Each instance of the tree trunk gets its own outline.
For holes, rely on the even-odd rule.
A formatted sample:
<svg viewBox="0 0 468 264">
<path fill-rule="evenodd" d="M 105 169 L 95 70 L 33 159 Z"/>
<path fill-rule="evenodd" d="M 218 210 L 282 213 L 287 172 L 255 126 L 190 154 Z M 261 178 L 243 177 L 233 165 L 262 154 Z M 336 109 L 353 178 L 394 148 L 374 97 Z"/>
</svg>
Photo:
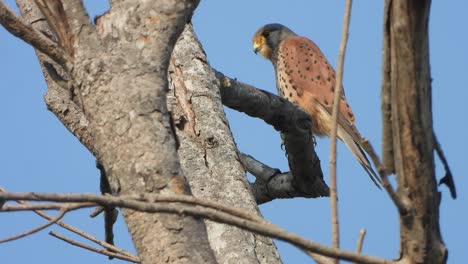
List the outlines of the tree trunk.
<svg viewBox="0 0 468 264">
<path fill-rule="evenodd" d="M 239 161 L 237 150 L 224 113 L 219 88 L 219 82 L 209 65 L 205 54 L 197 38 L 194 33 L 191 25 L 188 25 L 180 37 L 174 50 L 169 71 L 170 84 L 169 103 L 175 125 L 180 146 L 178 151 L 183 169 L 188 178 L 190 186 L 194 196 L 206 198 L 244 209 L 252 214 L 260 215 L 243 168 Z M 271 239 L 224 224 L 205 221 L 207 227 L 210 244 L 219 263 L 281 263 L 277 250 Z"/>
<path fill-rule="evenodd" d="M 74 54 L 73 71 L 69 74 L 63 71 L 45 55 L 37 52 L 48 86 L 45 99 L 48 107 L 77 138 L 96 156 L 104 168 L 113 192 L 119 194 L 154 192 L 171 193 L 191 193 L 190 186 L 197 197 L 205 197 L 243 208 L 254 214 L 259 214 L 243 169 L 238 160 L 237 151 L 224 114 L 219 93 L 219 85 L 214 72 L 209 66 L 205 55 L 190 25 L 180 39 L 171 62 L 170 51 L 195 5 L 162 0 L 173 10 L 168 12 L 156 4 L 135 8 L 130 4 L 113 2 L 110 12 L 97 19 L 96 28 L 91 25 L 83 8 L 77 3 L 65 5 L 66 19 L 77 39 L 73 48 Z M 143 263 L 240 263 L 281 263 L 277 250 L 271 239 L 256 235 L 230 226 L 207 221 L 209 241 L 203 220 L 190 217 L 161 214 L 146 214 L 123 209 L 125 219 L 140 257 Z M 35 21 L 34 27 L 50 36 L 54 35 L 35 4 L 25 0 L 17 0 L 19 7 L 27 21 Z M 138 21 L 147 21 L 154 26 L 153 30 L 141 30 L 144 23 Z M 169 14 L 177 11 L 180 15 L 179 21 L 173 21 Z M 166 105 L 174 112 L 171 120 Z M 190 188 L 183 175 L 189 175 Z M 170 77 L 166 74 L 170 62 Z M 170 100 L 166 104 L 166 94 Z M 178 156 L 176 146 L 180 146 Z M 168 76 L 170 87 L 168 91 Z"/>
<path fill-rule="evenodd" d="M 428 24 L 430 1 L 421 1 L 387 0 L 386 5 L 384 27 L 384 77 L 383 94 L 384 146 L 384 159 L 387 166 L 394 164 L 397 175 L 398 188 L 397 194 L 404 207 L 400 212 L 400 258 L 405 263 L 446 263 L 447 251 L 441 237 L 439 226 L 439 209 L 440 195 L 438 191 L 434 171 L 434 144 L 432 122 L 431 99 L 431 82 L 429 61 Z"/>
<path fill-rule="evenodd" d="M 55 17 L 56 26 L 62 28 L 71 44 L 66 50 L 72 58 L 69 87 L 77 90 L 77 102 L 90 126 L 83 126 L 92 136 L 92 145 L 87 146 L 95 155 L 104 168 L 114 194 L 163 193 L 189 194 L 190 190 L 181 168 L 177 154 L 173 131 L 170 123 L 166 103 L 166 93 L 168 88 L 167 73 L 171 52 L 179 35 L 197 5 L 197 1 L 179 1 L 166 0 L 136 4 L 130 1 L 123 1 L 113 4 L 110 11 L 98 21 L 97 28 L 92 24 L 80 1 L 63 1 L 63 8 L 58 1 L 52 10 L 63 16 Z M 143 263 L 216 263 L 215 259 L 207 238 L 206 228 L 202 220 L 182 215 L 151 214 L 126 210 L 122 210 L 138 254 Z M 27 1 L 22 1 L 22 13 L 33 12 L 36 6 Z M 66 125 L 65 115 L 57 115 Z"/>
</svg>

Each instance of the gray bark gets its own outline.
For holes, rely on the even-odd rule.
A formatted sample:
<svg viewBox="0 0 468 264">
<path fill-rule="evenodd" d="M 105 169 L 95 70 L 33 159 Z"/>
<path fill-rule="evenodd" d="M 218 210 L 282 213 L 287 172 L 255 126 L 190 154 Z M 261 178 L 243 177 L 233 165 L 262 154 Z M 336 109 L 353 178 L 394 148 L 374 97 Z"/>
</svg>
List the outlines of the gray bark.
<svg viewBox="0 0 468 264">
<path fill-rule="evenodd" d="M 94 141 L 88 129 L 89 123 L 77 101 L 73 101 L 73 93 L 65 80 L 61 82 L 57 80 L 58 76 L 52 76 L 45 65 L 50 65 L 60 78 L 70 79 L 66 72 L 60 70 L 60 66 L 54 62 L 44 54 L 36 50 L 36 54 L 40 63 L 47 86 L 47 90 L 44 99 L 49 110 L 54 113 L 57 117 L 72 134 L 76 136 L 79 141 L 94 154 Z M 54 36 L 48 25 L 43 15 L 32 1 L 28 0 L 17 0 L 16 2 L 23 18 L 30 23 L 33 28 L 49 36 Z"/>
<path fill-rule="evenodd" d="M 83 30 L 88 33 L 72 47 L 75 53 L 74 70 L 71 76 L 64 72 L 45 55 L 37 53 L 43 69 L 48 86 L 45 100 L 48 107 L 77 138 L 103 163 L 114 193 L 162 192 L 185 193 L 189 191 L 177 158 L 173 130 L 166 107 L 167 79 L 165 68 L 169 61 L 170 47 L 175 41 L 170 32 L 160 32 L 167 28 L 157 27 L 152 36 L 139 35 L 139 20 L 149 13 L 153 15 L 145 21 L 162 24 L 172 22 L 157 20 L 149 8 L 142 7 L 127 14 L 132 7 L 113 3 L 111 12 L 98 19 L 96 32 L 80 5 L 65 6 L 69 14 L 77 12 L 75 19 L 69 23 L 73 28 Z M 196 195 L 230 203 L 237 206 L 241 205 L 253 214 L 259 214 L 245 178 L 245 173 L 239 163 L 235 146 L 220 103 L 219 87 L 196 38 L 189 38 L 185 45 L 177 49 L 176 54 L 181 54 L 177 73 L 178 83 L 172 79 L 171 87 L 183 92 L 178 94 L 178 106 L 191 113 L 187 115 L 194 125 L 192 130 L 178 131 L 183 168 L 193 181 L 192 186 Z M 215 261 L 208 245 L 205 227 L 201 221 L 193 218 L 160 214 L 151 215 L 124 210 L 124 215 L 139 255 L 144 263 L 178 262 L 189 263 L 209 263 Z M 281 263 L 277 250 L 271 239 L 255 235 L 230 226 L 208 222 L 210 244 L 219 263 L 249 263 Z M 35 21 L 33 27 L 49 35 L 53 36 L 39 9 L 29 1 L 17 0 L 23 15 L 28 21 Z M 197 55 L 201 60 L 193 59 L 192 53 Z M 137 48 L 131 46 L 133 40 L 137 43 Z M 183 29 L 172 27 L 171 32 Z M 187 135 L 186 131 L 199 133 Z M 118 24 L 126 19 L 126 23 Z"/>
<path fill-rule="evenodd" d="M 192 1 L 163 1 L 137 5 L 127 2 L 123 2 L 113 5 L 112 9 L 100 22 L 99 37 L 95 28 L 91 23 L 81 3 L 63 1 L 66 17 L 62 17 L 60 21 L 70 29 L 69 35 L 73 37 L 73 47 L 66 49 L 73 57 L 73 66 L 70 75 L 69 94 L 64 93 L 47 75 L 49 85 L 53 87 L 52 100 L 48 100 L 49 107 L 72 132 L 86 131 L 86 136 L 93 135 L 89 138 L 80 139 L 97 157 L 104 167 L 114 194 L 122 194 L 151 192 L 174 193 L 189 193 L 189 188 L 180 167 L 175 147 L 174 135 L 170 125 L 166 104 L 167 78 L 167 69 L 172 47 L 197 4 Z M 149 214 L 124 210 L 125 219 L 140 257 L 143 263 L 214 263 L 215 259 L 208 242 L 205 226 L 201 220 L 191 217 L 160 214 Z M 23 13 L 34 13 L 35 6 L 26 1 L 19 1 Z M 77 103 L 70 101 L 73 88 L 79 90 Z M 71 119 L 67 119 L 67 113 L 75 116 Z M 150 30 L 146 28 L 147 24 L 153 25 Z M 48 58 L 38 57 L 43 61 Z M 69 113 L 68 109 L 76 110 Z"/>
<path fill-rule="evenodd" d="M 180 144 L 178 152 L 180 156 L 182 167 L 189 179 L 190 186 L 194 196 L 206 198 L 244 209 L 252 214 L 260 214 L 246 178 L 245 172 L 239 161 L 237 150 L 222 107 L 220 92 L 220 84 L 209 64 L 203 49 L 189 24 L 180 37 L 174 50 L 169 73 L 170 80 L 169 105 L 172 111 L 177 134 Z M 211 246 L 219 263 L 281 263 L 277 250 L 271 239 L 256 235 L 225 224 L 221 224 L 210 221 L 205 221 Z"/>
<path fill-rule="evenodd" d="M 170 54 L 177 38 L 196 5 L 191 1 L 157 1 L 138 4 L 126 1 L 113 5 L 111 11 L 100 19 L 99 28 L 100 38 L 98 38 L 89 22 L 83 15 L 76 12 L 76 4 L 65 5 L 65 11 L 75 12 L 71 27 L 81 39 L 75 42 L 75 65 L 72 75 L 75 86 L 80 88 L 84 111 L 90 123 L 100 161 L 105 169 L 112 191 L 117 194 L 123 194 L 152 192 L 188 194 L 190 192 L 178 159 L 166 104 L 166 92 L 168 88 L 167 76 Z M 160 214 L 150 214 L 128 210 L 123 210 L 124 217 L 139 255 L 143 263 L 211 263 L 215 262 L 207 240 L 205 227 L 201 220 L 192 217 Z"/>
</svg>

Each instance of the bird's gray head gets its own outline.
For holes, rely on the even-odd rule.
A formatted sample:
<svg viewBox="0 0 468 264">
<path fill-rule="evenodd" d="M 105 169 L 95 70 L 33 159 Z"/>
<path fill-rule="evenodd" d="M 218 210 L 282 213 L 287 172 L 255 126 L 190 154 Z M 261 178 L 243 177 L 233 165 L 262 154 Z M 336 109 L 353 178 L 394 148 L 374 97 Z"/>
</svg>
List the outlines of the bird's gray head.
<svg viewBox="0 0 468 264">
<path fill-rule="evenodd" d="M 255 53 L 260 53 L 264 57 L 271 60 L 274 53 L 280 42 L 286 38 L 292 36 L 296 35 L 294 32 L 285 26 L 277 23 L 269 24 L 265 25 L 256 31 L 253 37 L 253 48 Z"/>
</svg>

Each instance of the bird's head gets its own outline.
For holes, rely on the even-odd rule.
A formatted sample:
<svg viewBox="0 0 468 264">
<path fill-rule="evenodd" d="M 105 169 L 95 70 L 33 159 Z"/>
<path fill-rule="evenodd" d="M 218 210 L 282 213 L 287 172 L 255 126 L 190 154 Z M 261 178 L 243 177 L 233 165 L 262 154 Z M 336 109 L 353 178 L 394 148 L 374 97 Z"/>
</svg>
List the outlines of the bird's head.
<svg viewBox="0 0 468 264">
<path fill-rule="evenodd" d="M 272 59 L 273 54 L 281 41 L 290 36 L 296 35 L 295 33 L 285 26 L 280 24 L 274 23 L 276 24 L 268 24 L 264 26 L 257 30 L 253 37 L 253 49 L 256 54 L 259 53 L 264 57 L 270 60 Z"/>
</svg>

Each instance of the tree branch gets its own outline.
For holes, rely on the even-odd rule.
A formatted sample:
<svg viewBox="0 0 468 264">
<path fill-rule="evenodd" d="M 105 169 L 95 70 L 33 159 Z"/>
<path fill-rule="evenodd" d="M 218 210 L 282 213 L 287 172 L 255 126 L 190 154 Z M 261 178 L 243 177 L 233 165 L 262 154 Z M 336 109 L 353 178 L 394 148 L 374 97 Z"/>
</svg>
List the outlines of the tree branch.
<svg viewBox="0 0 468 264">
<path fill-rule="evenodd" d="M 455 183 L 447 160 L 444 154 L 441 146 L 436 136 L 434 131 L 433 130 L 434 147 L 438 156 L 444 167 L 446 173 L 444 177 L 439 181 L 439 185 L 444 184 L 448 187 L 451 195 L 452 199 L 456 199 L 457 198 L 456 189 Z"/>
<path fill-rule="evenodd" d="M 408 209 L 408 205 L 404 203 L 404 201 L 398 196 L 390 183 L 388 177 L 388 173 L 386 168 L 384 168 L 380 160 L 372 146 L 367 139 L 362 139 L 361 143 L 364 149 L 369 155 L 378 172 L 381 179 L 383 188 L 384 188 L 392 201 L 396 207 L 400 214 L 405 214 Z"/>
<path fill-rule="evenodd" d="M 26 42 L 41 52 L 45 54 L 65 68 L 67 68 L 67 63 L 71 61 L 70 57 L 63 52 L 63 51 L 57 44 L 40 32 L 31 27 L 29 24 L 20 17 L 16 16 L 14 12 L 2 1 L 0 1 L 0 22 L 10 33 Z"/>
<path fill-rule="evenodd" d="M 62 123 L 88 150 L 96 156 L 96 151 L 94 145 L 94 140 L 89 130 L 89 124 L 88 120 L 85 116 L 80 105 L 73 101 L 73 90 L 72 92 L 70 81 L 63 77 L 64 72 L 60 72 L 59 65 L 50 63 L 45 55 L 38 50 L 35 50 L 41 65 L 48 88 L 44 99 L 47 106 L 48 110 L 52 112 Z M 45 18 L 36 5 L 31 2 L 23 0 L 17 0 L 17 4 L 27 24 L 33 21 L 38 21 L 30 26 L 39 32 L 43 32 L 52 36 L 53 34 L 45 20 Z"/>
<path fill-rule="evenodd" d="M 308 194 L 303 192 L 294 185 L 294 177 L 291 172 L 282 173 L 279 169 L 272 168 L 260 162 L 254 158 L 243 153 L 239 153 L 240 160 L 245 169 L 253 175 L 256 179 L 255 183 L 251 183 L 251 188 L 257 204 L 261 204 L 277 199 L 301 197 L 308 198 L 315 198 L 320 196 L 320 193 L 316 193 Z"/>
<path fill-rule="evenodd" d="M 391 100 L 392 96 L 391 91 L 391 64 L 390 39 L 390 18 L 389 13 L 390 1 L 385 1 L 384 6 L 383 38 L 382 65 L 381 111 L 382 115 L 382 162 L 385 169 L 385 176 L 396 172 L 395 171 L 393 141 L 393 131 L 391 118 L 392 109 Z"/>
<path fill-rule="evenodd" d="M 71 58 L 74 54 L 74 49 L 73 47 L 75 38 L 72 36 L 72 32 L 69 24 L 68 19 L 61 1 L 35 0 L 36 5 L 44 16 L 50 28 L 56 37 L 57 37 L 60 44 Z M 78 1 L 72 1 L 75 2 L 80 2 Z"/>
<path fill-rule="evenodd" d="M 356 253 L 360 254 L 362 250 L 364 240 L 366 233 L 366 229 L 361 229 L 359 235 L 356 248 Z"/>
<path fill-rule="evenodd" d="M 118 197 L 110 196 L 102 196 L 90 194 L 60 194 L 38 193 L 17 193 L 1 192 L 0 199 L 9 200 L 27 200 L 42 201 L 95 203 L 96 205 L 121 207 L 139 211 L 150 212 L 158 212 L 188 215 L 196 217 L 204 217 L 214 221 L 233 225 L 246 230 L 285 241 L 305 250 L 322 255 L 362 263 L 377 264 L 384 263 L 394 263 L 394 262 L 380 258 L 362 255 L 357 254 L 353 252 L 332 248 L 301 238 L 265 221 L 260 217 L 245 215 L 238 209 L 230 208 L 232 214 L 227 211 L 222 211 L 226 207 L 222 204 L 210 201 L 201 202 L 190 196 L 176 195 L 148 195 L 122 196 Z M 216 206 L 213 208 L 206 206 L 204 205 Z M 157 203 L 162 201 L 170 203 Z M 138 197 L 141 200 L 133 200 Z M 149 199 L 146 201 L 140 201 L 143 199 Z M 184 205 L 188 203 L 193 205 Z"/>
<path fill-rule="evenodd" d="M 342 93 L 342 84 L 345 54 L 348 36 L 348 32 L 352 0 L 347 0 L 346 2 L 342 33 L 338 57 L 338 61 L 333 105 L 332 112 L 332 124 L 330 138 L 330 191 L 331 213 L 332 237 L 332 243 L 335 248 L 339 248 L 339 222 L 338 218 L 337 193 L 336 157 L 337 141 L 337 123 L 339 107 Z M 339 263 L 337 259 L 335 263 Z"/>
<path fill-rule="evenodd" d="M 392 140 L 383 142 L 393 144 L 393 153 L 383 152 L 393 159 L 397 176 L 398 188 L 396 194 L 400 201 L 404 201 L 407 209 L 404 213 L 399 212 L 400 234 L 400 258 L 412 263 L 446 263 L 448 252 L 441 235 L 439 219 L 440 193 L 437 187 L 434 165 L 434 153 L 435 143 L 433 129 L 429 43 L 429 20 L 431 0 L 421 1 L 386 0 L 386 7 L 384 40 L 389 44 L 384 46 L 384 53 L 390 54 L 389 61 L 383 61 L 390 65 L 389 75 L 384 77 L 389 83 L 382 86 L 384 90 L 389 85 L 388 95 L 390 95 L 391 116 L 383 121 L 392 126 Z M 387 152 L 390 148 L 383 147 Z"/>
<path fill-rule="evenodd" d="M 65 214 L 70 210 L 62 207 L 59 214 L 57 216 L 50 220 L 46 223 L 30 230 L 17 235 L 2 239 L 0 239 L 0 244 L 3 243 L 8 242 L 22 238 L 38 232 L 52 225 L 64 217 L 66 215 Z"/>
<path fill-rule="evenodd" d="M 78 242 L 66 237 L 59 234 L 55 232 L 52 231 L 48 233 L 50 234 L 50 235 L 55 237 L 72 245 L 79 247 L 104 255 L 114 258 L 136 263 L 140 263 L 140 259 L 136 256 L 132 255 L 128 255 L 120 254 L 120 252 L 116 253 L 106 250 L 100 249 Z"/>
<path fill-rule="evenodd" d="M 289 166 L 293 176 L 292 183 L 295 189 L 299 190 L 306 195 L 314 197 L 325 196 L 329 196 L 329 191 L 327 186 L 323 180 L 323 174 L 320 166 L 320 162 L 314 150 L 314 140 L 310 134 L 311 120 L 309 115 L 291 103 L 281 98 L 266 91 L 258 89 L 250 85 L 238 81 L 225 76 L 221 72 L 216 72 L 218 78 L 221 84 L 221 93 L 223 104 L 233 109 L 243 112 L 252 117 L 260 118 L 273 127 L 285 134 L 285 146 L 288 157 Z"/>
<path fill-rule="evenodd" d="M 121 252 L 122 254 L 130 256 L 132 254 L 121 249 L 113 245 L 107 243 L 98 239 L 93 236 L 61 221 L 57 221 L 55 224 L 74 233 L 99 245 L 111 251 L 116 252 Z M 36 214 L 46 219 L 51 220 L 53 219 L 53 217 L 43 212 L 44 211 L 36 210 L 32 209 Z M 29 206 L 33 206 L 28 203 L 23 201 L 16 201 L 20 204 L 25 207 Z M 49 205 L 53 205 L 48 208 L 44 208 L 47 209 L 55 209 L 60 207 L 58 206 L 53 204 L 49 204 Z"/>
</svg>

